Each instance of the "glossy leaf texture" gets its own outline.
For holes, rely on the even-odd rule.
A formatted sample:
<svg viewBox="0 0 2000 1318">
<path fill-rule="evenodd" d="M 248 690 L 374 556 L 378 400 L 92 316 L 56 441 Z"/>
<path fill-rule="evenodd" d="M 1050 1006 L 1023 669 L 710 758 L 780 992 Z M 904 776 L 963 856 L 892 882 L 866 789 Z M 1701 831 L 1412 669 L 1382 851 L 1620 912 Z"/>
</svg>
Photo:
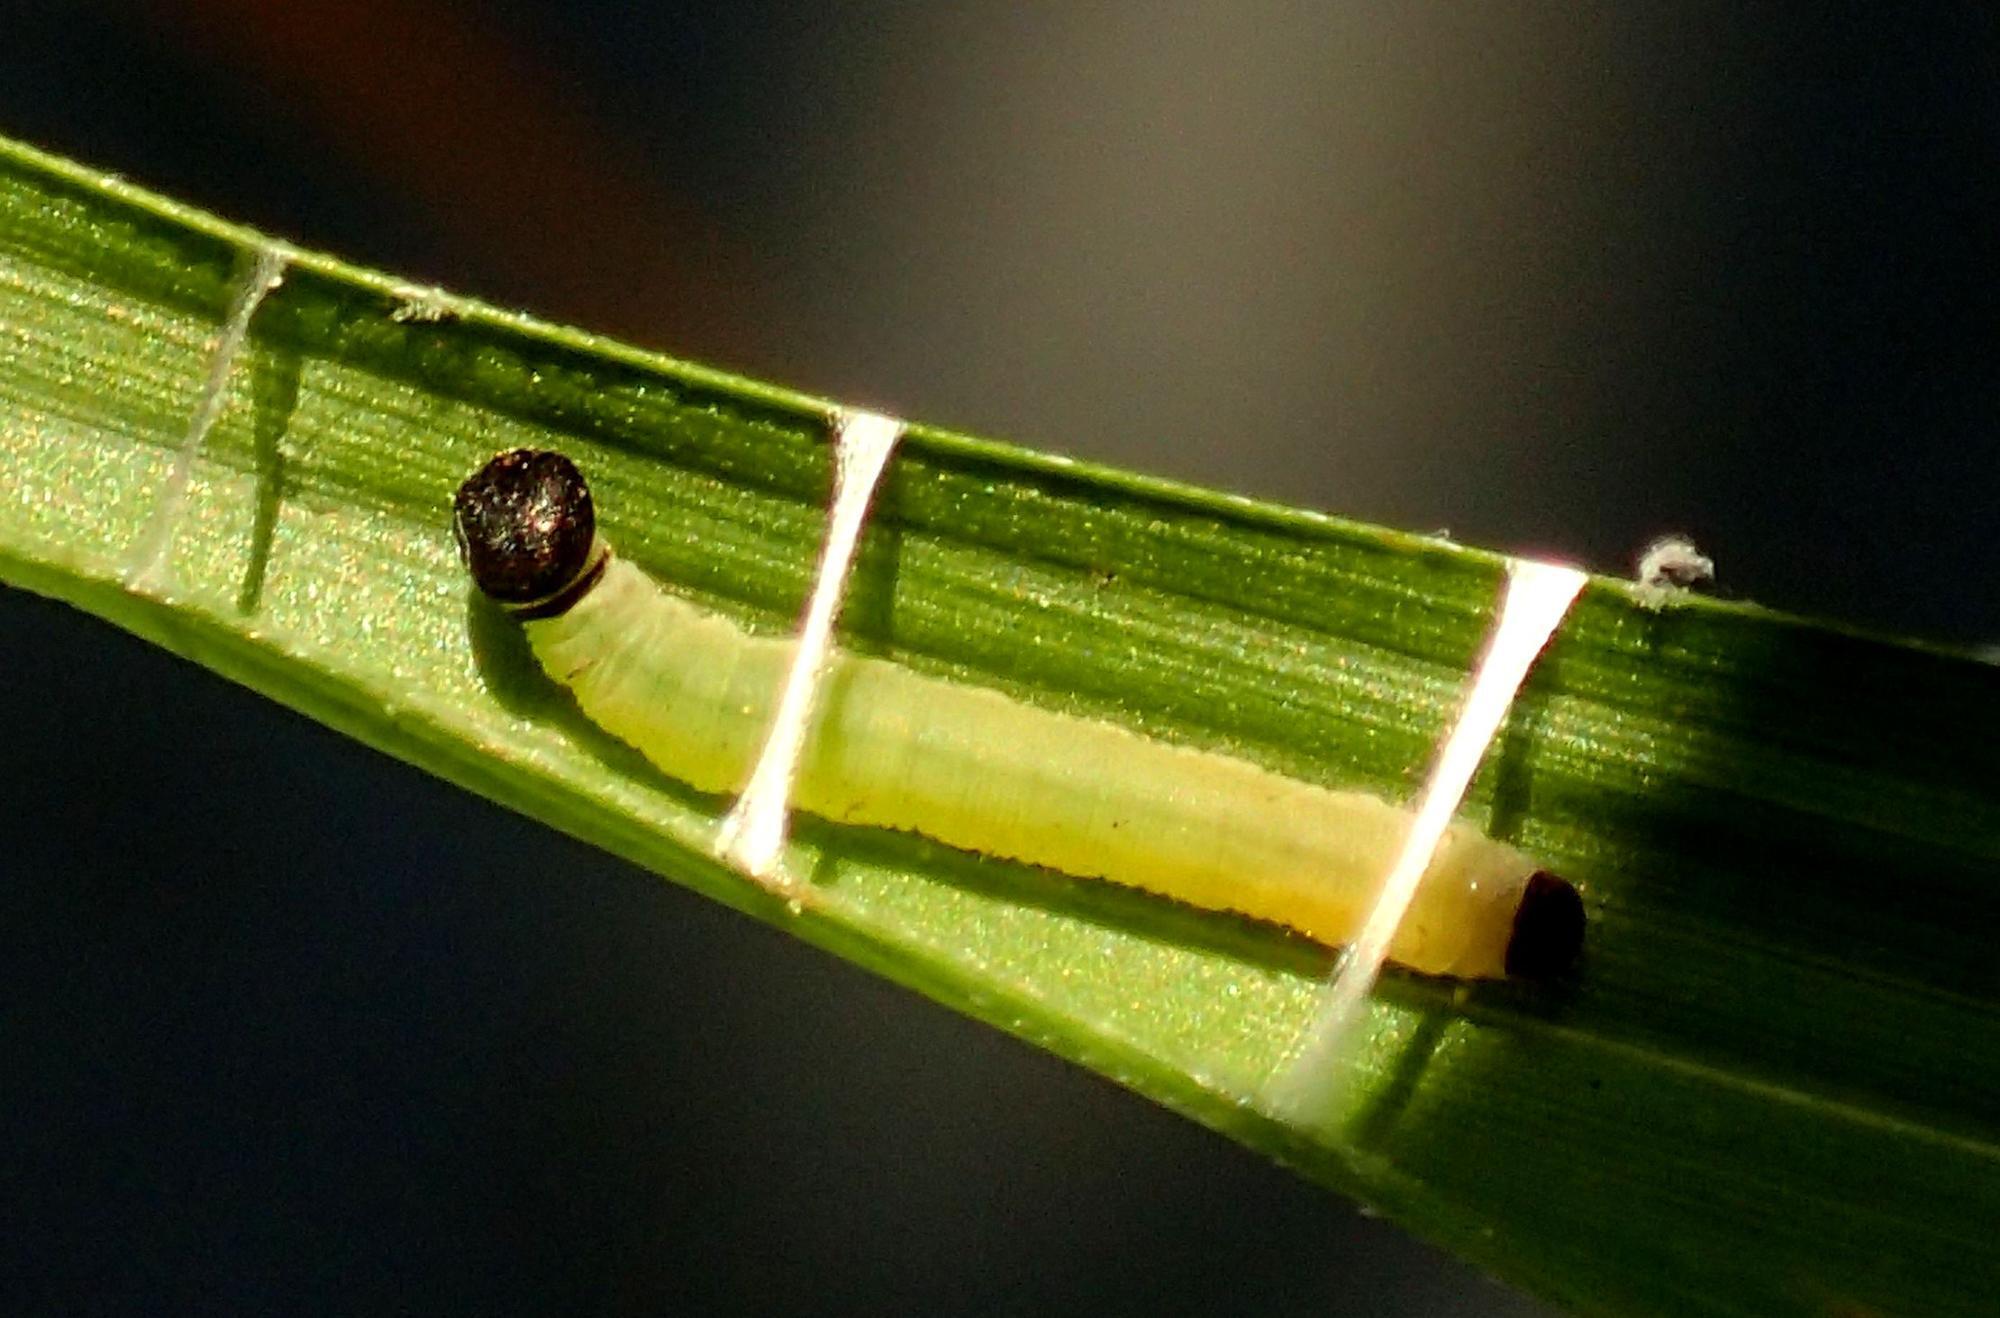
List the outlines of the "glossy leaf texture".
<svg viewBox="0 0 2000 1318">
<path fill-rule="evenodd" d="M 722 802 L 683 790 L 588 724 L 532 664 L 515 628 L 470 596 L 446 516 L 455 483 L 497 449 L 559 447 L 590 473 L 604 528 L 626 556 L 713 607 L 775 632 L 791 624 L 807 587 L 830 481 L 828 403 L 693 367 L 299 252 L 260 311 L 191 485 L 165 595 L 128 591 L 120 574 L 180 443 L 252 234 L 22 146 L 0 147 L 0 578 L 92 611 L 382 749 L 731 904 L 1130 1086 L 1389 1214 L 1519 1285 L 1591 1313 L 1977 1313 L 2000 1292 L 2000 985 L 1991 948 L 2000 925 L 2000 666 L 1705 599 L 1652 607 L 1620 582 L 1594 582 L 1534 674 L 1474 792 L 1473 815 L 1580 884 L 1592 921 L 1584 966 L 1559 987 L 1386 979 L 1339 1098 L 1305 1121 L 1270 1116 L 1258 1097 L 1310 1016 L 1329 955 L 1277 931 L 892 835 L 801 821 L 794 860 L 814 873 L 818 902 L 797 916 L 709 858 Z M 1503 563 L 1494 555 L 917 427 L 893 464 L 865 538 L 843 639 L 931 673 L 1243 756 L 1308 779 L 1405 797 L 1416 785 L 1490 619 Z"/>
</svg>

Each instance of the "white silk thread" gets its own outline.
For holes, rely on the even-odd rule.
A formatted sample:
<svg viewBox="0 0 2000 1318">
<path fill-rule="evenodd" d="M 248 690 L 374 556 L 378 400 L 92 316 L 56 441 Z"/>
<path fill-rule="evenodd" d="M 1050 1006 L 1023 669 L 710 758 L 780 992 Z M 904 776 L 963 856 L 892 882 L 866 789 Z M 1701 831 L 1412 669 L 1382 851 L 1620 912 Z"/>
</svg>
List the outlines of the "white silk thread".
<svg viewBox="0 0 2000 1318">
<path fill-rule="evenodd" d="M 1440 749 L 1417 800 L 1410 832 L 1380 889 L 1361 932 L 1324 987 L 1302 1045 L 1266 1088 L 1266 1105 L 1275 1112 L 1304 1119 L 1326 1110 L 1344 1068 L 1338 1065 L 1361 1006 L 1376 981 L 1396 933 L 1472 781 L 1530 669 L 1562 621 L 1588 577 L 1581 570 L 1561 565 L 1514 559 L 1509 565 L 1507 583 L 1489 640 L 1470 677 L 1463 707 Z"/>
<path fill-rule="evenodd" d="M 721 856 L 746 874 L 797 899 L 796 887 L 781 874 L 779 864 L 788 834 L 791 797 L 804 744 L 831 657 L 833 629 L 843 602 L 861 532 L 886 464 L 905 428 L 900 420 L 864 411 L 843 412 L 835 432 L 835 488 L 826 536 L 792 660 L 785 677 L 770 731 L 745 789 L 721 826 L 717 844 Z"/>
<path fill-rule="evenodd" d="M 130 589 L 156 594 L 172 587 L 171 546 L 185 506 L 194 463 L 204 442 L 223 411 L 230 379 L 247 338 L 251 319 L 267 295 L 282 283 L 287 256 L 277 246 L 256 248 L 254 258 L 237 282 L 227 315 L 210 355 L 209 369 L 164 486 L 144 529 L 130 550 L 124 575 Z"/>
</svg>

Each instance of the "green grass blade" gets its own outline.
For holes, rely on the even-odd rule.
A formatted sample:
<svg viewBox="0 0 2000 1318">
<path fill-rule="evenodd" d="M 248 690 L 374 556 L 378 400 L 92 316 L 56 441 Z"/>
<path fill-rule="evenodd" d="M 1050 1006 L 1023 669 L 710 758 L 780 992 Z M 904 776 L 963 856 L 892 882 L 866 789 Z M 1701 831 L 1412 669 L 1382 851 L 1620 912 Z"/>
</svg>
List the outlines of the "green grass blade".
<svg viewBox="0 0 2000 1318">
<path fill-rule="evenodd" d="M 798 844 L 825 884 L 823 908 L 796 918 L 707 859 L 703 844 L 722 803 L 680 790 L 588 724 L 534 668 L 513 628 L 468 597 L 445 517 L 455 482 L 492 451 L 521 444 L 563 448 L 590 472 L 608 534 L 641 565 L 756 625 L 783 626 L 805 593 L 829 480 L 824 403 L 454 299 L 416 308 L 396 281 L 303 253 L 262 310 L 191 489 L 167 602 L 128 593 L 117 576 L 181 440 L 249 233 L 22 147 L 0 147 L 0 579 L 77 604 L 383 749 L 736 906 L 1103 1073 L 1374 1205 L 1514 1282 L 1592 1313 L 1976 1313 L 2000 1293 L 2000 987 L 1991 952 L 2000 902 L 2000 667 L 1711 601 L 1651 612 L 1614 582 L 1589 589 L 1524 695 L 1471 807 L 1494 828 L 1581 883 L 1594 919 L 1587 965 L 1571 990 L 1388 979 L 1373 1010 L 1350 1103 L 1305 1127 L 1269 1120 L 1250 1101 L 1309 1013 L 1326 955 L 1269 931 L 883 834 L 804 824 Z M 1401 795 L 1411 791 L 1486 626 L 1501 567 L 1493 555 L 918 429 L 891 469 L 845 621 L 851 641 L 929 671 L 1249 756 L 1286 772 Z"/>
</svg>

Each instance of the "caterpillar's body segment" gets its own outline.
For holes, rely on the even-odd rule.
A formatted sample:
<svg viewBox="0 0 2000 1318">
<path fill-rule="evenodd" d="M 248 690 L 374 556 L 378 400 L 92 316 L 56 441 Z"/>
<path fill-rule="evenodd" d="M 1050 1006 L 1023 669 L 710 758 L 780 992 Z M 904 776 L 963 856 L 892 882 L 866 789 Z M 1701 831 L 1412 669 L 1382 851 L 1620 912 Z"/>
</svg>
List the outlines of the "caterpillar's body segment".
<svg viewBox="0 0 2000 1318">
<path fill-rule="evenodd" d="M 1077 877 L 1110 880 L 1189 903 L 1279 923 L 1332 946 L 1351 940 L 1409 827 L 1408 813 L 1372 795 L 1303 783 L 1229 756 L 1170 745 L 1107 722 L 1046 711 L 988 689 L 932 678 L 880 659 L 835 654 L 793 790 L 795 808 L 830 820 L 915 832 L 964 850 L 1041 865 Z M 523 451 L 500 456 L 459 491 L 458 534 L 480 587 L 520 615 L 536 657 L 592 720 L 635 747 L 665 773 L 702 791 L 733 794 L 746 785 L 795 644 L 788 638 L 762 638 L 665 590 L 596 541 L 587 490 L 566 458 Z M 1575 890 L 1516 850 L 1460 822 L 1450 831 L 1390 949 L 1390 959 L 1420 972 L 1469 978 L 1566 970 L 1580 948 L 1584 918 Z"/>
</svg>

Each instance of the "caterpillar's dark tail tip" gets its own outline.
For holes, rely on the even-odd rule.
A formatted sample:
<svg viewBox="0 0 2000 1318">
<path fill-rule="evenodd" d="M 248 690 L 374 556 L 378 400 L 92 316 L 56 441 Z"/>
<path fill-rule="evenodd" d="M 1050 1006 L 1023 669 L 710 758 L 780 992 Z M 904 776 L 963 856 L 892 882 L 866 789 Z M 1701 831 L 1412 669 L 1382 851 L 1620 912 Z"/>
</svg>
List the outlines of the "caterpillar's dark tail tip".
<svg viewBox="0 0 2000 1318">
<path fill-rule="evenodd" d="M 1580 895 L 1570 883 L 1547 871 L 1538 871 L 1529 878 L 1516 913 L 1503 967 L 1509 975 L 1543 980 L 1561 975 L 1575 965 L 1583 947 L 1586 919 Z"/>
<path fill-rule="evenodd" d="M 518 449 L 496 456 L 459 486 L 454 502 L 454 528 L 462 558 L 480 590 L 499 603 L 518 608 L 554 597 L 580 578 L 591 565 L 595 531 L 594 509 L 587 483 L 573 462 L 556 452 Z"/>
</svg>

